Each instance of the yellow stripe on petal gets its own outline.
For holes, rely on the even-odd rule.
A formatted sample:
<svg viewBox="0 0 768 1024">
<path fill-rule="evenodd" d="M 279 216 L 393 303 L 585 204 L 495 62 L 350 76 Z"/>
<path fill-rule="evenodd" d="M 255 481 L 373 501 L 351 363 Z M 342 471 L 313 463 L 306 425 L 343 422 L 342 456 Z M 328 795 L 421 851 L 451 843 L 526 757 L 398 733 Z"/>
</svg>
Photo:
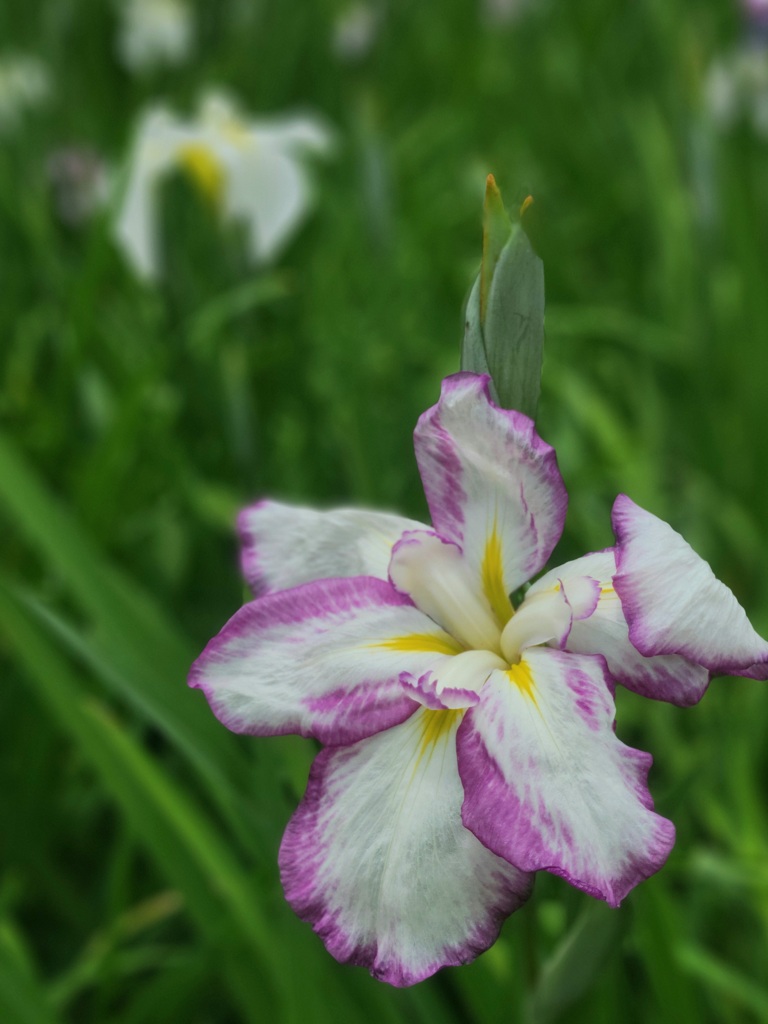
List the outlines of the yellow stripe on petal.
<svg viewBox="0 0 768 1024">
<path fill-rule="evenodd" d="M 490 605 L 500 627 L 504 627 L 514 613 L 514 609 L 504 586 L 502 552 L 502 543 L 497 530 L 496 520 L 486 543 L 481 566 L 481 576 L 483 592 Z"/>
<path fill-rule="evenodd" d="M 464 649 L 461 644 L 448 634 L 438 636 L 431 634 L 419 634 L 415 633 L 396 637 L 369 646 L 403 652 L 429 652 L 450 655 L 460 654 Z"/>
<path fill-rule="evenodd" d="M 530 700 L 537 706 L 535 691 L 535 686 L 530 669 L 524 660 L 510 667 L 506 672 L 508 679 L 519 689 L 522 694 Z"/>
<path fill-rule="evenodd" d="M 424 757 L 430 758 L 435 747 L 451 730 L 463 714 L 464 710 L 438 710 L 426 709 L 421 712 L 419 725 L 421 729 L 420 745 L 416 765 L 416 769 Z"/>
<path fill-rule="evenodd" d="M 211 202 L 213 206 L 218 208 L 222 201 L 225 181 L 222 167 L 207 147 L 199 143 L 189 143 L 179 148 L 178 157 L 180 165 L 189 175 L 195 185 L 207 200 Z"/>
</svg>

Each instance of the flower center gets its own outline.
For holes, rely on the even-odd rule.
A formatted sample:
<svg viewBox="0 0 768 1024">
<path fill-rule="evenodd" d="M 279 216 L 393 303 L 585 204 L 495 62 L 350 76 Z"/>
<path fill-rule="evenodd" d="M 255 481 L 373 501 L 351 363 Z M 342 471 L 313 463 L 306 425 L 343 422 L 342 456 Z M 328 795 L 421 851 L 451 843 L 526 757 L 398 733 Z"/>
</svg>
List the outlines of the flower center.
<svg viewBox="0 0 768 1024">
<path fill-rule="evenodd" d="M 503 656 L 511 666 L 519 663 L 524 650 L 529 647 L 563 639 L 567 636 L 572 620 L 571 610 L 559 586 L 551 590 L 533 595 L 529 594 L 505 627 L 501 636 L 501 650 Z"/>
<path fill-rule="evenodd" d="M 225 176 L 222 167 L 207 147 L 200 143 L 188 143 L 180 148 L 178 155 L 180 165 L 185 170 L 204 197 L 216 208 L 220 206 L 224 190 Z"/>
<path fill-rule="evenodd" d="M 414 531 L 405 534 L 395 546 L 390 564 L 390 578 L 397 589 L 409 595 L 416 605 L 466 648 L 501 654 L 501 630 L 483 593 L 473 582 L 472 573 L 458 547 L 427 531 Z"/>
</svg>

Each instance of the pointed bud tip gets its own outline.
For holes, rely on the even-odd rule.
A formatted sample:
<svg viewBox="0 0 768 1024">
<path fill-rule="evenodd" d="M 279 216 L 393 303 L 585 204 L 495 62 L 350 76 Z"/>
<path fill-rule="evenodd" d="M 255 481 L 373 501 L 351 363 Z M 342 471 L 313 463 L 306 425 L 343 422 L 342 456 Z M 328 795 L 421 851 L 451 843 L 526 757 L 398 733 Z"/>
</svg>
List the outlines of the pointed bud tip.
<svg viewBox="0 0 768 1024">
<path fill-rule="evenodd" d="M 524 200 L 520 207 L 520 211 L 519 211 L 521 219 L 529 208 L 531 206 L 534 204 L 534 199 L 532 195 L 528 195 Z"/>
<path fill-rule="evenodd" d="M 486 188 L 483 212 L 483 252 L 480 279 L 480 325 L 484 323 L 488 296 L 495 268 L 503 248 L 510 238 L 511 226 L 501 195 L 493 174 L 488 174 L 486 181 Z"/>
<path fill-rule="evenodd" d="M 500 190 L 493 174 L 488 174 L 486 180 L 486 185 L 484 207 L 486 216 L 501 217 L 505 216 L 505 210 Z"/>
</svg>

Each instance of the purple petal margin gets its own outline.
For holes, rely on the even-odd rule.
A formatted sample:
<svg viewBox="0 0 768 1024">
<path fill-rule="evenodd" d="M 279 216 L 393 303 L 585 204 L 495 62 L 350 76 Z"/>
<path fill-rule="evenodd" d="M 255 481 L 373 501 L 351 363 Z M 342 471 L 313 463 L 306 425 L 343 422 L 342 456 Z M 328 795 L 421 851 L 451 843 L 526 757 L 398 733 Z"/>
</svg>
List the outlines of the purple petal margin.
<svg viewBox="0 0 768 1024">
<path fill-rule="evenodd" d="M 555 450 L 538 436 L 533 421 L 523 413 L 499 408 L 492 400 L 489 387 L 490 376 L 461 372 L 443 379 L 439 402 L 423 413 L 419 419 L 414 435 L 417 461 L 434 527 L 441 536 L 463 546 L 466 526 L 465 510 L 468 500 L 462 482 L 462 461 L 455 439 L 443 422 L 444 404 L 464 395 L 486 403 L 499 415 L 499 431 L 506 431 L 505 446 L 514 443 L 521 455 L 521 464 L 536 467 L 549 482 L 553 493 L 551 504 L 554 512 L 545 530 L 530 509 L 522 483 L 518 499 L 528 518 L 527 528 L 535 539 L 534 549 L 523 568 L 528 578 L 538 572 L 549 557 L 561 535 L 565 519 L 568 497 L 558 466 Z"/>
<path fill-rule="evenodd" d="M 708 669 L 712 674 L 733 675 L 762 680 L 768 679 L 768 643 L 754 631 L 743 608 L 728 587 L 717 578 L 711 568 L 670 525 L 637 505 L 626 494 L 619 494 L 615 500 L 612 512 L 612 527 L 617 540 L 616 550 L 617 570 L 614 583 L 629 629 L 629 640 L 643 656 L 666 655 L 680 655 Z M 628 570 L 630 555 L 629 547 L 640 523 L 640 528 L 649 523 L 664 536 L 676 558 L 689 567 L 695 564 L 704 575 L 712 604 L 717 603 L 722 619 L 721 629 L 708 630 L 698 622 L 698 636 L 675 639 L 664 636 L 670 623 L 660 630 L 649 629 L 647 613 L 650 599 L 637 584 L 634 573 Z M 734 635 L 741 634 L 742 653 L 737 652 Z M 706 650 L 707 646 L 717 646 L 717 653 Z M 753 650 L 750 656 L 746 656 L 745 648 Z"/>
<path fill-rule="evenodd" d="M 248 522 L 249 518 L 256 510 L 273 503 L 267 499 L 263 499 L 241 509 L 237 516 L 236 529 L 240 544 L 240 564 L 242 575 L 257 598 L 269 589 L 262 571 L 258 552 L 259 542 L 257 535 L 249 528 Z"/>
<path fill-rule="evenodd" d="M 489 850 L 525 871 L 545 870 L 564 879 L 575 887 L 616 907 L 633 887 L 662 868 L 674 844 L 675 830 L 672 822 L 657 815 L 652 839 L 641 851 L 627 855 L 623 871 L 604 887 L 599 887 L 582 878 L 576 877 L 559 864 L 550 862 L 551 852 L 542 846 L 542 835 L 531 820 L 538 812 L 544 824 L 551 828 L 553 821 L 547 810 L 521 799 L 505 780 L 503 771 L 486 746 L 481 731 L 474 723 L 475 709 L 468 709 L 457 733 L 457 745 L 459 772 L 466 794 L 462 810 L 463 822 Z M 654 804 L 646 782 L 653 758 L 647 753 L 625 746 L 621 774 L 645 809 L 653 811 Z M 594 688 L 589 678 L 574 670 L 568 684 L 575 697 L 577 710 L 590 729 L 597 731 L 601 728 L 602 712 L 594 705 Z M 605 686 L 613 693 L 613 685 L 601 656 L 574 656 L 552 651 L 559 658 L 588 658 L 602 663 Z M 567 821 L 559 821 L 559 830 L 565 844 L 572 847 L 575 840 Z"/>
<path fill-rule="evenodd" d="M 233 657 L 230 648 L 232 641 L 248 641 L 257 649 L 263 635 L 276 626 L 296 626 L 296 631 L 280 637 L 277 642 L 284 648 L 286 662 L 302 649 L 307 652 L 306 622 L 331 619 L 327 628 L 333 629 L 333 615 L 340 613 L 351 619 L 357 609 L 412 607 L 412 602 L 387 582 L 374 577 L 348 577 L 317 581 L 284 591 L 268 594 L 243 606 L 207 645 L 190 669 L 187 684 L 203 691 L 216 717 L 233 732 L 260 736 L 294 734 L 315 738 L 326 745 L 351 743 L 401 723 L 417 710 L 418 704 L 406 696 L 399 681 L 399 670 L 389 678 L 362 679 L 354 686 L 344 688 L 329 685 L 327 690 L 306 695 L 286 694 L 285 712 L 279 724 L 266 724 L 253 719 L 234 715 L 219 698 L 219 690 L 226 689 L 221 677 L 210 677 L 210 666 L 229 663 Z M 312 672 L 310 650 L 307 656 L 307 673 Z"/>
<path fill-rule="evenodd" d="M 322 870 L 326 853 L 322 840 L 322 804 L 334 798 L 327 781 L 329 762 L 335 758 L 354 755 L 344 748 L 322 750 L 312 765 L 305 795 L 285 831 L 278 857 L 282 882 L 286 899 L 297 915 L 312 926 L 334 958 L 343 963 L 367 968 L 374 978 L 398 988 L 411 986 L 431 976 L 443 967 L 463 965 L 472 961 L 495 942 L 505 919 L 529 897 L 533 886 L 533 875 L 523 875 L 524 887 L 516 890 L 500 872 L 498 879 L 502 894 L 496 904 L 488 908 L 485 918 L 474 925 L 463 943 L 446 947 L 439 959 L 416 968 L 400 957 L 381 962 L 376 941 L 363 943 L 342 924 L 340 911 L 331 911 L 324 900 Z"/>
<path fill-rule="evenodd" d="M 437 693 L 438 679 L 432 671 L 428 671 L 416 679 L 411 673 L 403 672 L 400 676 L 400 681 L 406 693 L 421 704 L 433 710 L 454 710 L 475 706 L 479 701 L 480 697 L 476 691 L 462 688 L 448 687 Z"/>
</svg>

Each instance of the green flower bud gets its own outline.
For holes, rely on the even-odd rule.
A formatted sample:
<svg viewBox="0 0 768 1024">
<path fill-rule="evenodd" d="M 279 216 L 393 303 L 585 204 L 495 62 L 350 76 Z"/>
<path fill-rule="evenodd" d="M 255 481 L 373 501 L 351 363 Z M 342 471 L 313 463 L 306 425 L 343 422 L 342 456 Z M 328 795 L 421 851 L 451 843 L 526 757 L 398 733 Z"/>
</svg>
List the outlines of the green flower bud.
<svg viewBox="0 0 768 1024">
<path fill-rule="evenodd" d="M 461 369 L 491 375 L 491 391 L 496 402 L 502 407 L 520 411 L 534 418 L 540 391 L 544 333 L 544 279 L 542 262 L 535 253 L 520 223 L 511 224 L 493 175 L 487 178 L 483 224 L 483 251 L 481 269 L 470 294 L 466 309 L 465 330 L 461 354 Z M 521 206 L 521 218 L 533 200 L 529 196 Z"/>
</svg>

